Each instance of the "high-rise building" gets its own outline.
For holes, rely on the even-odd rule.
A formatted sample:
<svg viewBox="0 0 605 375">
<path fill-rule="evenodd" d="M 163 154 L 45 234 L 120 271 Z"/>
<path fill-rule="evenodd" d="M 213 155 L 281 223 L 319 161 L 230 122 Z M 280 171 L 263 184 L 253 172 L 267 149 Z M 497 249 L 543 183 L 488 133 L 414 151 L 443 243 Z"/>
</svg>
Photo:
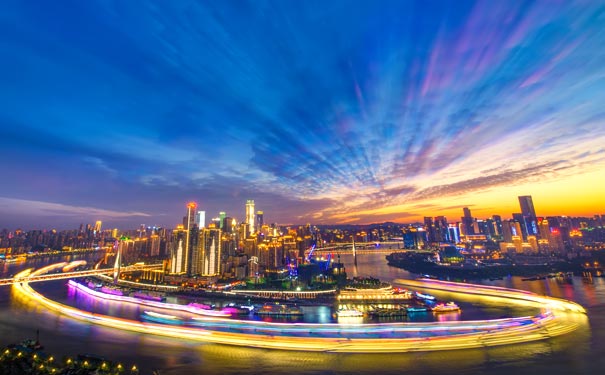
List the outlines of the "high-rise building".
<svg viewBox="0 0 605 375">
<path fill-rule="evenodd" d="M 435 227 L 436 231 L 436 238 L 438 242 L 451 242 L 450 235 L 449 237 L 449 232 L 447 218 L 444 216 L 438 216 L 434 218 Z"/>
<path fill-rule="evenodd" d="M 526 237 L 532 235 L 538 235 L 538 230 L 537 219 L 536 214 L 531 196 L 518 196 L 518 197 L 523 218 L 522 227 L 523 225 Z"/>
<path fill-rule="evenodd" d="M 197 228 L 197 226 L 195 223 L 195 214 L 197 206 L 196 202 L 189 202 L 187 205 L 187 213 L 184 219 L 184 230 L 186 231 L 184 255 L 184 272 L 189 274 L 190 270 L 190 263 L 191 251 L 193 246 L 192 239 L 192 231 L 194 227 Z"/>
<path fill-rule="evenodd" d="M 185 261 L 186 257 L 186 238 L 188 234 L 182 225 L 180 225 L 172 232 L 172 243 L 170 265 L 170 274 L 181 274 L 186 273 Z"/>
<path fill-rule="evenodd" d="M 264 213 L 263 211 L 257 211 L 256 216 L 255 229 L 257 232 L 260 231 L 264 223 L 264 217 L 263 219 Z"/>
<path fill-rule="evenodd" d="M 525 221 L 524 217 L 522 213 L 512 213 L 512 218 L 513 222 L 517 223 L 520 229 L 520 233 L 514 234 L 522 237 L 525 242 L 527 239 L 528 234 L 526 230 Z"/>
<path fill-rule="evenodd" d="M 196 223 L 199 229 L 206 227 L 205 220 L 205 211 L 197 211 L 195 221 L 195 225 Z"/>
<path fill-rule="evenodd" d="M 247 200 L 246 205 L 246 222 L 248 225 L 248 232 L 250 235 L 254 233 L 255 229 L 255 209 L 254 200 Z"/>
<path fill-rule="evenodd" d="M 460 233 L 458 225 L 454 224 L 449 224 L 448 227 L 448 236 L 450 240 L 450 242 L 459 243 L 460 241 Z"/>
<path fill-rule="evenodd" d="M 102 221 L 96 221 L 94 228 L 94 232 L 96 233 L 100 233 L 101 231 L 102 225 Z"/>
<path fill-rule="evenodd" d="M 210 276 L 219 275 L 221 271 L 221 232 L 220 228 L 204 228 L 199 235 L 198 247 L 200 256 L 200 275 L 205 276 Z"/>
<path fill-rule="evenodd" d="M 495 234 L 500 237 L 503 235 L 502 230 L 502 219 L 500 215 L 493 215 L 492 217 Z"/>
<path fill-rule="evenodd" d="M 221 221 L 221 227 L 223 231 L 223 232 L 230 233 L 234 232 L 234 228 L 235 224 L 234 223 L 234 219 L 231 217 L 224 217 Z"/>
<path fill-rule="evenodd" d="M 436 233 L 435 226 L 433 222 L 433 218 L 431 217 L 424 217 L 424 228 L 427 234 L 427 238 L 429 243 L 433 243 L 437 241 L 436 237 Z"/>
<path fill-rule="evenodd" d="M 220 219 L 219 225 L 220 229 L 224 230 L 223 224 L 224 226 L 224 220 L 226 216 L 226 212 L 222 211 L 219 214 L 219 221 Z"/>
<path fill-rule="evenodd" d="M 463 231 L 462 235 L 471 235 L 475 234 L 474 225 L 474 220 L 468 207 L 464 207 L 463 210 L 464 215 L 461 219 L 463 225 L 462 226 L 462 231 Z"/>
</svg>

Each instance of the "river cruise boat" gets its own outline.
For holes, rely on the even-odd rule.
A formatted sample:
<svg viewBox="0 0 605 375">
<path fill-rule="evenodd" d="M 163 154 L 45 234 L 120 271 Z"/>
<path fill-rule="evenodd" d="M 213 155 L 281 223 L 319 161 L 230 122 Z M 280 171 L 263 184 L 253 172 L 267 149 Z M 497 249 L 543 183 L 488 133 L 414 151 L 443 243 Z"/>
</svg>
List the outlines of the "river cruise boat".
<svg viewBox="0 0 605 375">
<path fill-rule="evenodd" d="M 410 291 L 406 290 L 395 289 L 391 286 L 386 287 L 376 288 L 360 288 L 346 287 L 342 289 L 337 297 L 339 301 L 349 301 L 353 302 L 370 301 L 379 301 L 402 300 L 409 300 L 414 296 Z"/>
<path fill-rule="evenodd" d="M 446 303 L 440 303 L 436 305 L 432 308 L 432 312 L 436 313 L 459 312 L 461 310 L 459 306 L 453 302 L 450 302 Z"/>
<path fill-rule="evenodd" d="M 358 310 L 354 309 L 341 309 L 336 312 L 337 317 L 341 318 L 344 317 L 363 317 L 364 313 Z"/>
</svg>

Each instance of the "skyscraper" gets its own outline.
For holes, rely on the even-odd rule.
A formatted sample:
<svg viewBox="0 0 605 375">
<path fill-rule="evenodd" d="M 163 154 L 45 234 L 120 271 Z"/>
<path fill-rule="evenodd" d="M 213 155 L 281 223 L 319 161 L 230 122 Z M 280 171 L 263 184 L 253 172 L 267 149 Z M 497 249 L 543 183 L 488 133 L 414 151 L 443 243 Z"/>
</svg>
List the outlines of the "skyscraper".
<svg viewBox="0 0 605 375">
<path fill-rule="evenodd" d="M 523 219 L 524 232 L 528 235 L 537 235 L 538 233 L 537 219 L 536 214 L 531 196 L 518 196 L 519 201 L 522 215 Z"/>
<path fill-rule="evenodd" d="M 246 224 L 248 224 L 248 232 L 249 234 L 253 234 L 255 229 L 255 209 L 254 200 L 247 200 L 246 205 Z"/>
<path fill-rule="evenodd" d="M 195 221 L 195 211 L 198 205 L 194 202 L 189 202 L 187 205 L 187 214 L 184 219 L 184 228 L 186 232 L 185 244 L 184 255 L 184 272 L 190 272 L 190 262 L 191 250 L 192 246 L 191 235 L 192 229 L 196 226 Z"/>
<path fill-rule="evenodd" d="M 198 251 L 200 255 L 199 273 L 203 276 L 210 276 L 219 275 L 221 271 L 221 230 L 218 228 L 205 228 L 199 233 Z"/>
<path fill-rule="evenodd" d="M 255 225 L 256 227 L 256 231 L 260 231 L 261 230 L 264 223 L 264 217 L 263 219 L 264 212 L 262 211 L 257 211 L 256 216 L 256 221 Z"/>
<path fill-rule="evenodd" d="M 94 228 L 95 233 L 97 233 L 101 232 L 102 225 L 102 221 L 96 221 Z"/>
<path fill-rule="evenodd" d="M 463 235 L 471 235 L 475 234 L 474 225 L 474 221 L 469 208 L 468 207 L 464 207 L 463 209 L 464 215 L 461 219 L 462 223 Z"/>
<path fill-rule="evenodd" d="M 220 229 L 224 230 L 223 224 L 224 226 L 224 220 L 226 216 L 226 212 L 222 211 L 219 214 L 219 221 L 220 219 L 219 225 Z"/>
<path fill-rule="evenodd" d="M 173 239 L 172 244 L 171 255 L 170 274 L 182 274 L 186 272 L 185 264 L 186 254 L 186 250 L 185 243 L 188 233 L 181 224 L 173 231 L 172 237 Z"/>
<path fill-rule="evenodd" d="M 205 211 L 197 211 L 195 222 L 198 226 L 200 229 L 205 227 L 206 226 L 205 221 Z"/>
</svg>

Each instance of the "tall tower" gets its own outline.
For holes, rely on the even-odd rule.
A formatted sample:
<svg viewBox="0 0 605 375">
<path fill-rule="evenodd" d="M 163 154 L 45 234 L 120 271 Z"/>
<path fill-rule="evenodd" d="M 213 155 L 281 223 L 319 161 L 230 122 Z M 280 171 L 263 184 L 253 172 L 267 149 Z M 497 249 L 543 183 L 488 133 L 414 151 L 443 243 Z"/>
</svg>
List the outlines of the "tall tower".
<svg viewBox="0 0 605 375">
<path fill-rule="evenodd" d="M 194 202 L 189 202 L 187 205 L 187 214 L 185 218 L 184 228 L 186 231 L 184 258 L 184 272 L 189 272 L 189 262 L 191 251 L 191 233 L 195 224 L 195 211 L 198 205 Z"/>
<path fill-rule="evenodd" d="M 538 230 L 537 219 L 536 214 L 531 196 L 518 196 L 519 201 L 522 215 L 523 219 L 522 225 L 524 226 L 524 232 L 528 235 L 537 235 L 539 231 Z"/>
<path fill-rule="evenodd" d="M 246 205 L 246 222 L 248 225 L 248 231 L 250 235 L 254 233 L 255 227 L 255 207 L 254 200 L 247 200 Z"/>
</svg>

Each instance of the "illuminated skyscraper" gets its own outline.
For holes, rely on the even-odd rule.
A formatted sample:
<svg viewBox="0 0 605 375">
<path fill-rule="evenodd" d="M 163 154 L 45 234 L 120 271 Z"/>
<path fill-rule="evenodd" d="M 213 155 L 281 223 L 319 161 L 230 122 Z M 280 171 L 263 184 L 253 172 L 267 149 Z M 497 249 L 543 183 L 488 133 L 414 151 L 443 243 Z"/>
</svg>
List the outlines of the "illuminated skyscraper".
<svg viewBox="0 0 605 375">
<path fill-rule="evenodd" d="M 221 271 L 220 267 L 221 265 L 221 230 L 218 228 L 214 228 L 204 228 L 201 232 L 200 230 L 198 245 L 198 251 L 200 255 L 199 264 L 199 274 L 203 276 L 210 276 L 219 275 Z"/>
<path fill-rule="evenodd" d="M 192 245 L 192 231 L 194 227 L 198 228 L 195 223 L 195 214 L 197 206 L 196 202 L 189 202 L 187 205 L 187 213 L 184 219 L 184 230 L 186 231 L 184 249 L 184 268 L 183 272 L 187 273 L 190 272 L 190 260 Z"/>
<path fill-rule="evenodd" d="M 197 211 L 196 215 L 195 222 L 198 226 L 200 229 L 205 227 L 206 226 L 205 221 L 205 211 Z"/>
<path fill-rule="evenodd" d="M 186 254 L 186 238 L 188 234 L 182 225 L 179 225 L 173 232 L 173 240 L 172 242 L 170 272 L 172 274 L 182 274 L 186 272 L 185 264 Z"/>
<path fill-rule="evenodd" d="M 95 233 L 97 233 L 101 232 L 102 222 L 103 221 L 96 221 L 94 228 Z"/>
<path fill-rule="evenodd" d="M 249 234 L 253 234 L 255 230 L 255 209 L 254 200 L 247 200 L 246 207 L 246 224 L 248 224 L 248 232 Z"/>
<path fill-rule="evenodd" d="M 523 218 L 522 226 L 524 227 L 524 234 L 529 235 L 538 235 L 538 230 L 536 214 L 531 196 L 518 196 L 518 197 Z"/>
<path fill-rule="evenodd" d="M 219 220 L 220 220 L 219 224 L 219 228 L 223 230 L 224 230 L 224 220 L 226 216 L 226 212 L 222 211 L 220 212 L 219 213 Z"/>
</svg>

